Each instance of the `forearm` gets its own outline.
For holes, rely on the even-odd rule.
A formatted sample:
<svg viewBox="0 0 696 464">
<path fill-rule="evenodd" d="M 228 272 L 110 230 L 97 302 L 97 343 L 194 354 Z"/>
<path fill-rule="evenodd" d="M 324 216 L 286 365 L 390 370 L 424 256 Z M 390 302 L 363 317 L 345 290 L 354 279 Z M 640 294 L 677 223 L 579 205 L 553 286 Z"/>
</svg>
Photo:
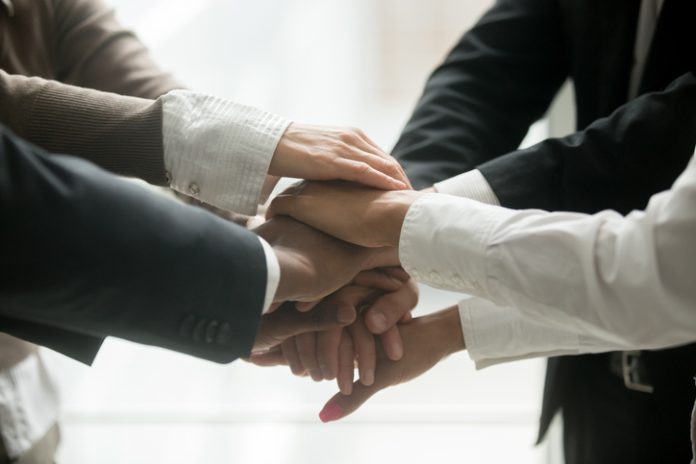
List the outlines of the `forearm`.
<svg viewBox="0 0 696 464">
<path fill-rule="evenodd" d="M 3 131 L 1 206 L 7 220 L 1 231 L 2 255 L 6 261 L 2 273 L 2 312 L 5 316 L 101 337 L 111 335 L 142 343 L 151 344 L 222 362 L 228 362 L 250 351 L 262 309 L 266 271 L 263 250 L 258 238 L 242 228 L 225 222 L 200 209 L 186 206 L 119 179 L 75 158 L 47 155 L 15 140 Z"/>
<path fill-rule="evenodd" d="M 562 43 L 556 5 L 548 0 L 514 1 L 503 0 L 496 3 L 460 41 L 429 79 L 413 114 L 392 152 L 401 163 L 417 189 L 473 169 L 478 165 L 517 148 L 531 123 L 543 115 L 567 73 L 561 47 Z"/>
<path fill-rule="evenodd" d="M 584 130 L 560 139 L 548 139 L 532 147 L 511 153 L 478 166 L 502 205 L 514 209 L 538 208 L 550 211 L 572 211 L 593 213 L 606 209 L 613 209 L 623 214 L 645 207 L 651 195 L 669 188 L 688 163 L 696 143 L 696 76 L 690 72 L 679 78 L 666 90 L 645 95 L 626 104 L 607 117 L 597 120 Z"/>
<path fill-rule="evenodd" d="M 162 139 L 162 104 L 158 101 L 128 97 L 77 87 L 43 79 L 8 74 L 0 69 L 0 121 L 21 137 L 53 153 L 66 153 L 86 159 L 113 173 L 140 178 L 156 185 L 163 185 L 167 183 L 164 164 L 164 151 Z"/>
<path fill-rule="evenodd" d="M 670 191 L 654 196 L 645 212 L 636 212 L 626 217 L 608 211 L 592 216 L 573 213 L 551 213 L 535 210 L 515 211 L 452 197 L 429 195 L 415 202 L 408 211 L 401 234 L 400 255 L 403 266 L 416 278 L 431 285 L 481 296 L 502 305 L 517 308 L 519 312 L 537 324 L 545 323 L 570 333 L 584 334 L 614 343 L 616 347 L 660 348 L 692 341 L 696 330 L 693 324 L 693 306 L 696 296 L 689 281 L 696 258 L 689 243 L 696 226 L 694 214 L 696 175 L 696 161 L 692 163 Z"/>
</svg>

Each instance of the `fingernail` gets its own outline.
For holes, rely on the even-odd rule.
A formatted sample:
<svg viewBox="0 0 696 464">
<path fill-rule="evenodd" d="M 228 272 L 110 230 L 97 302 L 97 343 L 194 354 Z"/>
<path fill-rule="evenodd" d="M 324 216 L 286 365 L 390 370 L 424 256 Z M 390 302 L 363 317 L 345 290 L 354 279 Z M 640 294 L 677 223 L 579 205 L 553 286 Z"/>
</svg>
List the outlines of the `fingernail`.
<svg viewBox="0 0 696 464">
<path fill-rule="evenodd" d="M 403 355 L 403 348 L 401 344 L 397 342 L 391 342 L 389 345 L 390 356 L 392 360 L 397 361 L 401 359 Z"/>
<path fill-rule="evenodd" d="M 340 390 L 342 394 L 348 396 L 352 394 L 353 385 L 352 383 L 348 383 L 344 386 L 339 387 Z"/>
<path fill-rule="evenodd" d="M 343 305 L 338 308 L 337 315 L 337 321 L 341 324 L 348 324 L 354 321 L 356 314 L 354 309 L 350 306 Z"/>
<path fill-rule="evenodd" d="M 387 321 L 386 317 L 383 312 L 378 310 L 374 310 L 369 313 L 370 321 L 374 332 L 380 333 L 387 330 Z"/>
<path fill-rule="evenodd" d="M 321 365 L 320 368 L 323 379 L 330 380 L 332 380 L 336 378 L 336 376 L 333 372 L 328 365 Z"/>
<path fill-rule="evenodd" d="M 368 386 L 372 385 L 374 382 L 374 370 L 370 369 L 369 369 L 364 372 L 364 375 L 362 375 L 360 380 L 363 385 Z"/>
<path fill-rule="evenodd" d="M 333 421 L 340 419 L 343 415 L 343 410 L 339 404 L 335 403 L 328 403 L 319 414 L 320 420 L 325 423 Z"/>
</svg>

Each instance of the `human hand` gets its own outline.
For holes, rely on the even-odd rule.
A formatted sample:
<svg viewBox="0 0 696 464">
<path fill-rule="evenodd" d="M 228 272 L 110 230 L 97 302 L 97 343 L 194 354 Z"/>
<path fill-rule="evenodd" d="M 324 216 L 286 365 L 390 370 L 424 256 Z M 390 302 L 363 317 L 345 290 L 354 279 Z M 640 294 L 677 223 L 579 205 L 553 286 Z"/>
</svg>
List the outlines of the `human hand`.
<svg viewBox="0 0 696 464">
<path fill-rule="evenodd" d="M 317 230 L 286 217 L 272 219 L 253 230 L 268 242 L 269 242 L 277 256 L 280 267 L 280 280 L 273 302 L 298 301 L 317 301 L 351 282 L 360 271 L 393 264 L 397 257 L 392 250 L 371 250 L 355 246 L 329 236 Z"/>
<path fill-rule="evenodd" d="M 354 280 L 355 285 L 345 287 L 325 299 L 323 303 L 336 304 L 353 307 L 362 314 L 353 324 L 343 329 L 337 328 L 321 331 L 304 333 L 284 342 L 280 351 L 253 358 L 252 362 L 263 365 L 288 365 L 295 375 L 310 375 L 315 381 L 337 379 L 340 390 L 348 395 L 352 388 L 354 373 L 354 360 L 358 359 L 358 368 L 361 383 L 368 385 L 373 382 L 376 359 L 375 339 L 372 334 L 379 334 L 383 351 L 389 359 L 399 360 L 404 351 L 397 323 L 411 321 L 411 311 L 417 304 L 418 290 L 415 284 L 403 270 L 396 268 L 387 269 L 363 272 Z"/>
<path fill-rule="evenodd" d="M 346 182 L 301 182 L 289 188 L 273 200 L 267 213 L 267 217 L 288 216 L 345 241 L 366 247 L 397 247 L 403 222 L 409 207 L 424 193 L 410 190 L 388 191 L 374 189 Z"/>
<path fill-rule="evenodd" d="M 437 313 L 414 319 L 409 323 L 400 325 L 401 335 L 404 340 L 404 355 L 402 359 L 395 362 L 388 359 L 383 352 L 379 350 L 374 384 L 366 386 L 358 382 L 354 383 L 351 394 L 336 393 L 326 404 L 320 413 L 320 419 L 324 422 L 339 420 L 354 412 L 371 397 L 380 390 L 412 380 L 426 372 L 447 356 L 455 352 L 466 349 L 461 329 L 457 307 L 452 307 Z"/>
<path fill-rule="evenodd" d="M 385 190 L 411 188 L 406 175 L 396 160 L 381 149 L 359 129 L 299 124 L 293 123 L 288 128 L 280 140 L 275 152 L 269 168 L 269 175 L 314 180 L 325 180 L 342 179 Z"/>
<path fill-rule="evenodd" d="M 293 304 L 287 303 L 283 305 L 274 312 L 263 315 L 252 350 L 252 355 L 265 352 L 280 345 L 287 340 L 306 332 L 322 331 L 338 329 L 353 322 L 357 316 L 354 306 L 343 304 L 339 301 L 322 302 L 308 312 L 300 312 L 296 310 Z"/>
<path fill-rule="evenodd" d="M 403 353 L 403 346 L 397 323 L 410 321 L 412 309 L 416 306 L 418 299 L 418 289 L 414 282 L 402 271 L 406 277 L 404 281 L 399 280 L 382 271 L 370 271 L 359 275 L 354 282 L 361 285 L 348 286 L 331 295 L 328 300 L 337 301 L 354 306 L 360 315 L 354 323 L 342 330 L 330 330 L 313 333 L 305 333 L 285 342 L 282 346 L 283 356 L 295 375 L 303 375 L 308 372 L 314 381 L 337 379 L 341 391 L 348 394 L 352 388 L 354 366 L 353 359 L 357 361 L 360 382 L 367 386 L 373 383 L 376 360 L 375 335 L 379 336 L 383 351 L 389 359 L 399 360 Z M 342 357 L 351 360 L 342 362 Z"/>
</svg>

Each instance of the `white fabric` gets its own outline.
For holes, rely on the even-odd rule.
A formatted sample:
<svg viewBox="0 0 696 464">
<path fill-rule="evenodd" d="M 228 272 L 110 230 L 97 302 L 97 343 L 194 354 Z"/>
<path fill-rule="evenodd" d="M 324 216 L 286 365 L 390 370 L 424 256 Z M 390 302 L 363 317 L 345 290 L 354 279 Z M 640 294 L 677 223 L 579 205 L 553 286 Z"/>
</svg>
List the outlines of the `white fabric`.
<svg viewBox="0 0 696 464">
<path fill-rule="evenodd" d="M 268 312 L 271 306 L 279 284 L 280 276 L 280 268 L 278 260 L 271 246 L 263 239 L 260 236 L 259 239 L 263 247 L 266 259 L 267 275 L 267 283 L 262 314 Z"/>
<path fill-rule="evenodd" d="M 433 186 L 436 192 L 470 199 L 493 205 L 500 205 L 498 198 L 483 175 L 477 168 L 459 175 L 435 184 Z"/>
<path fill-rule="evenodd" d="M 277 145 L 290 122 L 282 117 L 223 99 L 190 91 L 176 90 L 163 96 L 163 126 L 164 160 L 172 189 L 222 209 L 248 215 L 254 215 L 259 203 L 270 163 Z"/>
<path fill-rule="evenodd" d="M 534 210 L 517 211 L 441 194 L 428 194 L 411 205 L 404 222 L 399 246 L 402 266 L 418 280 L 448 290 L 465 292 L 489 300 L 496 305 L 477 299 L 468 300 L 460 304 L 464 337 L 471 356 L 480 366 L 524 357 L 632 349 L 659 349 L 696 341 L 696 158 L 692 158 L 687 168 L 670 190 L 654 195 L 645 211 L 635 211 L 625 217 L 613 211 L 605 211 L 594 215 Z"/>
<path fill-rule="evenodd" d="M 169 175 L 171 188 L 207 203 L 226 210 L 249 215 L 255 214 L 259 205 L 278 179 L 266 175 L 276 148 L 290 121 L 276 115 L 216 97 L 189 91 L 176 90 L 163 96 L 163 135 L 165 166 Z M 278 260 L 269 244 L 260 239 L 264 249 L 267 267 L 267 283 L 263 309 L 263 313 L 268 312 L 279 283 L 280 271 Z"/>
<path fill-rule="evenodd" d="M 515 359 L 521 355 L 515 351 L 525 351 L 522 347 L 512 347 L 502 333 L 510 335 L 516 330 L 517 340 L 533 339 L 531 346 L 552 346 L 563 333 L 551 334 L 534 325 L 528 327 L 528 332 L 522 335 L 527 320 L 512 308 L 498 308 L 490 310 L 490 302 L 474 299 L 465 301 L 460 304 L 460 313 L 463 331 L 471 337 L 475 332 L 474 327 L 480 325 L 477 338 L 481 343 L 468 351 L 479 367 Z M 634 61 L 629 86 L 629 98 L 634 98 L 637 94 L 654 33 L 664 0 L 642 0 L 634 50 Z M 442 193 L 470 199 L 493 205 L 499 205 L 499 200 L 482 174 L 476 169 L 433 185 L 436 191 Z M 580 351 L 580 340 L 567 334 L 563 344 L 558 345 L 559 349 L 546 351 L 549 356 L 567 354 L 588 353 L 604 348 L 585 339 L 584 351 Z M 427 271 L 431 276 L 431 284 L 438 285 L 433 281 L 439 278 L 435 269 Z M 496 320 L 502 325 L 497 330 L 492 330 L 496 326 Z M 575 346 L 568 346 L 569 340 L 575 340 Z M 539 355 L 529 352 L 525 357 Z"/>
<path fill-rule="evenodd" d="M 30 356 L 12 368 L 0 372 L 0 432 L 9 458 L 17 458 L 26 451 L 37 441 L 44 436 L 49 429 L 58 419 L 59 401 L 58 389 L 39 352 Z"/>
</svg>

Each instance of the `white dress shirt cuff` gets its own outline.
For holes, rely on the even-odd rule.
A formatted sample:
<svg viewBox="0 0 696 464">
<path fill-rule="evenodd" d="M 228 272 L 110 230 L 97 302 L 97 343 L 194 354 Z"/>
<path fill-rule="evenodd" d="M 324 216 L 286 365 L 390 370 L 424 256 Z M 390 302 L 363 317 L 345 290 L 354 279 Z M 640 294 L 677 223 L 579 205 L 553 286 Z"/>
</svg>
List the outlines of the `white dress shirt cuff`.
<svg viewBox="0 0 696 464">
<path fill-rule="evenodd" d="M 405 270 L 418 281 L 439 288 L 485 296 L 487 283 L 487 262 L 486 257 L 491 229 L 499 222 L 501 211 L 504 215 L 508 210 L 483 204 L 477 201 L 437 193 L 425 195 L 412 204 L 407 213 L 401 231 L 399 245 L 400 262 Z M 461 213 L 466 212 L 467 221 L 461 221 Z"/>
<path fill-rule="evenodd" d="M 290 123 L 282 117 L 220 98 L 190 91 L 176 90 L 163 96 L 163 138 L 165 167 L 172 189 L 222 209 L 252 216 L 257 209 L 270 163 L 278 143 Z"/>
<path fill-rule="evenodd" d="M 267 270 L 267 282 L 263 307 L 262 314 L 264 314 L 268 312 L 271 306 L 279 284 L 280 276 L 280 269 L 278 260 L 271 246 L 263 238 L 259 237 L 261 243 L 264 250 Z"/>
<path fill-rule="evenodd" d="M 434 187 L 437 192 L 450 195 L 467 198 L 491 205 L 500 205 L 499 200 L 487 181 L 478 168 L 459 175 L 435 184 Z"/>
<path fill-rule="evenodd" d="M 612 351 L 621 347 L 601 339 L 572 332 L 555 327 L 549 323 L 530 319 L 515 308 L 507 306 L 499 306 L 488 300 L 477 298 L 470 298 L 459 302 L 460 321 L 467 351 L 479 370 L 494 365 L 524 359 Z"/>
<path fill-rule="evenodd" d="M 43 358 L 39 351 L 11 368 L 0 372 L 0 438 L 3 442 L 8 457 L 17 458 L 29 451 L 46 433 L 58 421 L 59 409 L 59 391 L 50 365 Z"/>
</svg>

